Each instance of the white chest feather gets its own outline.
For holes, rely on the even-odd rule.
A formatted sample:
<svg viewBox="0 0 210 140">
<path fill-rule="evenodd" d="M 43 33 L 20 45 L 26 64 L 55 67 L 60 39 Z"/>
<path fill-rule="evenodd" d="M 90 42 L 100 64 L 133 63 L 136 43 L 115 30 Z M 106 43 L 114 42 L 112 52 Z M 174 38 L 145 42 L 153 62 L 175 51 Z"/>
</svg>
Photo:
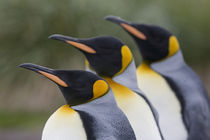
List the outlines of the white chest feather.
<svg viewBox="0 0 210 140">
<path fill-rule="evenodd" d="M 65 105 L 61 107 L 54 113 L 53 113 L 46 123 L 42 134 L 42 140 L 85 140 L 87 139 L 86 136 L 85 130 L 84 130 L 82 122 L 78 113 L 72 109 L 67 105 Z"/>
<path fill-rule="evenodd" d="M 165 139 L 168 140 L 186 140 L 187 138 L 187 132 L 182 119 L 181 111 L 181 107 L 180 103 L 168 84 L 164 78 L 157 73 L 151 69 L 146 64 L 142 64 L 137 70 L 138 83 L 139 87 L 146 95 L 152 103 L 157 110 L 159 114 L 159 121 L 161 130 Z"/>
<path fill-rule="evenodd" d="M 134 131 L 137 140 L 161 140 L 160 134 L 157 126 L 152 112 L 149 106 L 144 99 L 124 86 L 121 85 L 116 83 L 111 80 L 106 79 L 111 87 L 113 91 L 116 98 L 117 103 L 119 107 L 124 113 L 128 119 Z"/>
<path fill-rule="evenodd" d="M 122 110 L 126 115 L 131 124 L 132 127 L 136 136 L 137 140 L 148 140 L 150 139 L 161 140 L 160 134 L 152 112 L 150 108 L 146 102 L 141 98 L 138 95 L 131 98 L 126 101 L 119 103 L 119 105 Z"/>
</svg>

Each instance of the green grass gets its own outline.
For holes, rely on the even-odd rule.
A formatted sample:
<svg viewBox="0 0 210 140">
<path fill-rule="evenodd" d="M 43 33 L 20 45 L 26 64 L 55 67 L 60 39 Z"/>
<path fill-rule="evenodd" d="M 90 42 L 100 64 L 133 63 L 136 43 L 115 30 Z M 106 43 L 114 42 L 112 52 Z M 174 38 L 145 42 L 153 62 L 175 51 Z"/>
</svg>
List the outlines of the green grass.
<svg viewBox="0 0 210 140">
<path fill-rule="evenodd" d="M 44 126 L 44 125 L 46 121 L 49 117 L 49 115 L 45 113 L 41 113 L 21 112 L 6 112 L 0 111 L 0 127 L 1 129 L 14 128 L 31 128 L 35 128 Z"/>
</svg>

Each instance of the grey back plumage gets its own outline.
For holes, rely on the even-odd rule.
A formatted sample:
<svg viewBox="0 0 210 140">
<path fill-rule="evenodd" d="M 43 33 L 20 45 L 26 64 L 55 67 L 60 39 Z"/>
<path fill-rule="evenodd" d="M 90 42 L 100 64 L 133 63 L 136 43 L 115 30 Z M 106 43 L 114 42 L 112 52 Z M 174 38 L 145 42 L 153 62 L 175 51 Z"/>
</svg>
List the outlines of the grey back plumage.
<svg viewBox="0 0 210 140">
<path fill-rule="evenodd" d="M 166 79 L 170 86 L 175 92 L 182 106 L 182 113 L 184 122 L 186 127 L 188 131 L 188 140 L 210 140 L 210 111 L 208 95 L 204 86 L 202 82 L 198 76 L 185 62 L 182 55 L 181 51 L 178 51 L 175 55 L 165 60 L 151 64 L 151 68 L 155 71 L 159 73 L 161 75 Z"/>
<path fill-rule="evenodd" d="M 99 98 L 85 104 L 74 106 L 71 107 L 76 110 L 80 115 L 81 118 L 83 122 L 83 125 L 87 134 L 87 139 L 90 140 L 136 140 L 134 132 L 128 120 L 121 110 L 118 107 L 114 98 L 114 96 L 112 90 L 110 89 L 109 93 L 108 93 L 102 97 Z"/>
</svg>

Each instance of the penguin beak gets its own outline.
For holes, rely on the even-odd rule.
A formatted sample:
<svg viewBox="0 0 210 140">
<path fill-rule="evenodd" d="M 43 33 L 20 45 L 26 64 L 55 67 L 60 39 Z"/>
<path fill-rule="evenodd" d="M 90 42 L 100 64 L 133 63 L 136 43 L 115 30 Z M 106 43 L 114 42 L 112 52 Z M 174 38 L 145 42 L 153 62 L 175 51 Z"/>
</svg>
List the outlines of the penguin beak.
<svg viewBox="0 0 210 140">
<path fill-rule="evenodd" d="M 68 87 L 68 85 L 55 74 L 55 70 L 44 67 L 37 65 L 29 63 L 25 63 L 18 66 L 20 66 L 20 67 L 31 70 L 40 74 L 46 77 L 59 85 L 63 87 Z"/>
<path fill-rule="evenodd" d="M 107 16 L 103 19 L 110 21 L 119 25 L 124 24 L 130 25 L 130 23 L 129 22 L 125 20 L 120 18 L 121 17 L 113 16 L 109 15 L 111 16 Z"/>
<path fill-rule="evenodd" d="M 127 21 L 120 18 L 121 17 L 113 16 L 106 16 L 105 19 L 106 20 L 110 21 L 119 25 L 129 33 L 142 40 L 147 40 L 147 38 L 145 34 L 138 29 L 136 29 L 136 28 L 132 26 L 132 24 Z"/>
<path fill-rule="evenodd" d="M 87 52 L 85 53 L 95 54 L 96 52 L 94 49 L 89 46 L 86 45 L 80 42 L 79 39 L 67 36 L 56 34 L 49 36 L 50 39 L 53 39 L 58 40 L 73 46 L 77 48 L 82 51 Z"/>
</svg>

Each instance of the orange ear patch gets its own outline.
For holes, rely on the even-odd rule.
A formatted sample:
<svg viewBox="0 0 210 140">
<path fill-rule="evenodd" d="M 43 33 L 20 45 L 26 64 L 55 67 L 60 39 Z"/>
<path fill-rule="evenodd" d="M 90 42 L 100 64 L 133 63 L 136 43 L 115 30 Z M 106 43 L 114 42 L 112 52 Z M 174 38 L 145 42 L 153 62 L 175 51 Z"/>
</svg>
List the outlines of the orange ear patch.
<svg viewBox="0 0 210 140">
<path fill-rule="evenodd" d="M 88 53 L 94 54 L 97 52 L 95 50 L 88 46 L 81 43 L 76 42 L 72 41 L 67 41 L 69 40 L 65 41 L 69 44 L 74 46 Z"/>
<path fill-rule="evenodd" d="M 179 43 L 176 37 L 175 36 L 171 36 L 169 39 L 169 50 L 168 57 L 169 57 L 175 54 L 179 49 Z"/>
<path fill-rule="evenodd" d="M 46 73 L 48 72 L 39 71 L 39 73 L 45 76 L 51 80 L 64 87 L 68 87 L 68 85 L 62 80 L 58 77 L 52 74 Z"/>
<path fill-rule="evenodd" d="M 129 48 L 127 47 L 129 46 L 124 45 L 124 47 L 123 45 L 121 49 L 122 59 L 122 67 L 120 71 L 113 76 L 116 76 L 122 73 L 127 67 L 131 62 L 133 58 L 132 54 Z"/>
<path fill-rule="evenodd" d="M 129 32 L 138 38 L 143 39 L 141 40 L 146 40 L 147 39 L 145 35 L 141 32 L 135 28 L 127 24 L 123 23 L 121 23 L 121 26 L 124 28 Z"/>
<path fill-rule="evenodd" d="M 103 95 L 108 91 L 109 87 L 107 83 L 103 80 L 98 80 L 94 83 L 93 88 L 93 98 L 91 99 L 95 99 Z"/>
</svg>

